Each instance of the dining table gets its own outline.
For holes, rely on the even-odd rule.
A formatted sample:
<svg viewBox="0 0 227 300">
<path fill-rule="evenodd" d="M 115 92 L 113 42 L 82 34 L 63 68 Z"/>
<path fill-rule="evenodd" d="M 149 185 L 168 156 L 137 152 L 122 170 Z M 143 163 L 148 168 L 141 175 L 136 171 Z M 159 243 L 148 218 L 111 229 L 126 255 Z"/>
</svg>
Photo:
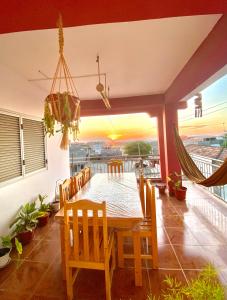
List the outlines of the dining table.
<svg viewBox="0 0 227 300">
<path fill-rule="evenodd" d="M 98 173 L 91 177 L 91 178 L 69 201 L 75 201 L 85 199 L 100 203 L 104 201 L 106 202 L 106 211 L 108 226 L 119 229 L 122 228 L 131 228 L 135 224 L 142 220 L 143 216 L 136 177 L 134 172 L 127 173 Z M 54 218 L 59 221 L 60 225 L 61 241 L 61 253 L 62 263 L 63 279 L 65 275 L 65 265 L 64 242 L 64 208 L 61 208 Z"/>
</svg>

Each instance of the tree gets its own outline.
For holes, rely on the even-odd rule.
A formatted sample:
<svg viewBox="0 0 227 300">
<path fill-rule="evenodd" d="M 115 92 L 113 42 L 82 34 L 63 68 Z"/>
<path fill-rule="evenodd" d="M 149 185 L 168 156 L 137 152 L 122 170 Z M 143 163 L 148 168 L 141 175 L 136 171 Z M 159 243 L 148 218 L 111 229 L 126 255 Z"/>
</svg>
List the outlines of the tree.
<svg viewBox="0 0 227 300">
<path fill-rule="evenodd" d="M 125 154 L 132 155 L 146 155 L 150 154 L 152 146 L 147 142 L 139 141 L 134 141 L 136 142 L 131 142 L 126 144 L 124 148 L 124 150 Z"/>
</svg>

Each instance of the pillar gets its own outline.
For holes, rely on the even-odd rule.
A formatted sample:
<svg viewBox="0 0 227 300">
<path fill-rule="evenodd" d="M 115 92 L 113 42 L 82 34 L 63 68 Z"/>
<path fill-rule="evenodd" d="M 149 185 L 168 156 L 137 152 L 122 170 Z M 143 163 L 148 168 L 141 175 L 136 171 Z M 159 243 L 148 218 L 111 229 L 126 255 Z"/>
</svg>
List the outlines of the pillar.
<svg viewBox="0 0 227 300">
<path fill-rule="evenodd" d="M 175 144 L 174 133 L 174 128 L 175 126 L 178 130 L 178 119 L 177 106 L 172 103 L 173 104 L 165 104 L 163 108 L 162 115 L 161 117 L 163 122 L 163 137 L 164 141 L 165 163 L 165 174 L 168 176 L 169 173 L 175 172 L 180 173 L 181 171 L 180 165 L 177 156 Z"/>
</svg>

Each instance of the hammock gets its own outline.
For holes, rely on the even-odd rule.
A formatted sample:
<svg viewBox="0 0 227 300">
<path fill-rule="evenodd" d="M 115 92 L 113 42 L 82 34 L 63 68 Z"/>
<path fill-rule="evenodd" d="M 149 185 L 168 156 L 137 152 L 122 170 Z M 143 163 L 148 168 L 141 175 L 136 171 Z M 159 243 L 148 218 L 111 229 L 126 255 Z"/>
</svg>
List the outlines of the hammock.
<svg viewBox="0 0 227 300">
<path fill-rule="evenodd" d="M 189 154 L 185 148 L 176 128 L 174 129 L 175 137 L 175 142 L 177 155 L 182 169 L 184 174 L 192 181 L 196 183 L 207 187 L 224 185 L 227 184 L 227 160 L 226 158 L 222 165 L 210 176 L 211 177 L 205 178 L 205 177 L 198 168 Z"/>
</svg>

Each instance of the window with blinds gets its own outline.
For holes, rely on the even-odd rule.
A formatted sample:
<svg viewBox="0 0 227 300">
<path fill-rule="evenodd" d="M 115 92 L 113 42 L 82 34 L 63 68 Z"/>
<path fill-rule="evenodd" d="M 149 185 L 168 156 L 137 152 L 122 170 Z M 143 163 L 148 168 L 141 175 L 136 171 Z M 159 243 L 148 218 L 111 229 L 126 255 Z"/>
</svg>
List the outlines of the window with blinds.
<svg viewBox="0 0 227 300">
<path fill-rule="evenodd" d="M 21 152 L 20 129 L 20 118 L 18 117 L 2 114 L 0 112 L 0 183 L 17 177 L 22 176 L 22 165 Z"/>
<path fill-rule="evenodd" d="M 22 119 L 23 127 L 23 134 L 24 150 L 24 154 L 25 174 L 27 174 L 36 171 L 45 167 L 45 148 L 44 129 L 43 122 L 38 121 L 24 118 Z"/>
<path fill-rule="evenodd" d="M 43 122 L 26 118 L 21 118 L 21 115 L 16 116 L 3 113 L 0 112 L 0 184 L 2 183 L 31 173 L 37 171 L 46 167 L 45 139 Z"/>
</svg>

